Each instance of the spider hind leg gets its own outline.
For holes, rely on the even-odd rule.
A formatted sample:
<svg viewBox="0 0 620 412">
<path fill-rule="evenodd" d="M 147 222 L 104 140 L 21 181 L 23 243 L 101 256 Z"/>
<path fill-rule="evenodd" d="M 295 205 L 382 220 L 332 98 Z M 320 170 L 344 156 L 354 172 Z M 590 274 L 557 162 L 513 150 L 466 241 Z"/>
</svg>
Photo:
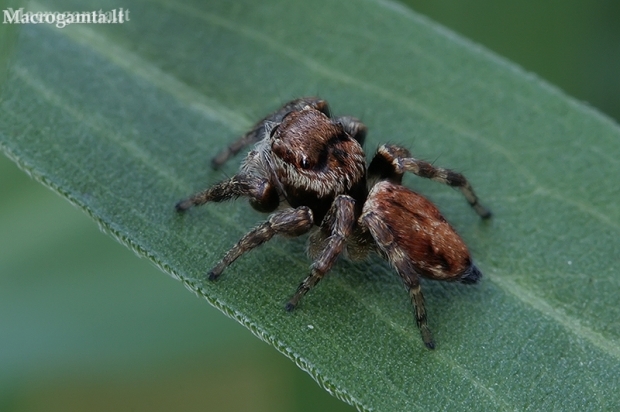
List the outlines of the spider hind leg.
<svg viewBox="0 0 620 412">
<path fill-rule="evenodd" d="M 402 182 L 402 177 L 405 172 L 410 172 L 422 177 L 457 188 L 460 190 L 470 205 L 479 216 L 484 219 L 490 218 L 492 214 L 490 210 L 483 206 L 479 201 L 477 196 L 468 180 L 460 173 L 448 169 L 437 167 L 428 162 L 413 158 L 408 150 L 399 146 L 386 144 L 381 146 L 372 160 L 368 169 L 369 181 L 375 181 L 379 179 L 388 179 L 397 183 Z"/>
</svg>

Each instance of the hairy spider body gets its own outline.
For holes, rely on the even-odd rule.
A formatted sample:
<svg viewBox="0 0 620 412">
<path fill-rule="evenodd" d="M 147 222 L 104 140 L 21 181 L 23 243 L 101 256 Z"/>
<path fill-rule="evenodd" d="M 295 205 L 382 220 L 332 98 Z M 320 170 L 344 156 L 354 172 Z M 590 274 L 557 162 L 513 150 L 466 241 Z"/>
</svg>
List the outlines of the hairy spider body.
<svg viewBox="0 0 620 412">
<path fill-rule="evenodd" d="M 295 237 L 310 232 L 308 252 L 313 261 L 309 275 L 304 279 L 286 305 L 287 310 L 293 310 L 304 295 L 322 279 L 342 253 L 353 259 L 362 259 L 372 250 L 390 262 L 407 286 L 414 308 L 416 321 L 426 346 L 433 349 L 435 344 L 428 326 L 419 277 L 437 280 L 476 283 L 482 275 L 473 263 L 465 243 L 429 200 L 401 185 L 403 173 L 408 172 L 459 188 L 475 211 L 483 218 L 490 217 L 490 212 L 480 204 L 471 186 L 462 174 L 413 158 L 405 148 L 391 145 L 381 145 L 367 168 L 363 147 L 367 128 L 354 117 L 331 117 L 327 103 L 319 98 L 303 98 L 289 102 L 257 123 L 252 129 L 215 157 L 211 163 L 216 169 L 247 145 L 255 144 L 254 149 L 249 152 L 236 175 L 178 203 L 175 208 L 181 212 L 203 203 L 227 201 L 243 195 L 257 211 L 272 213 L 267 220 L 253 229 L 231 248 L 209 273 L 209 279 L 214 280 L 238 257 L 278 235 Z"/>
<path fill-rule="evenodd" d="M 291 207 L 308 206 L 312 209 L 317 225 L 321 222 L 337 195 L 346 193 L 362 199 L 366 191 L 365 172 L 365 157 L 361 144 L 345 131 L 344 125 L 333 121 L 323 113 L 309 106 L 299 111 L 292 112 L 278 124 L 268 127 L 272 138 L 263 140 L 256 146 L 263 158 L 267 159 L 268 171 L 260 171 L 275 175 L 273 181 L 279 187 L 283 197 Z M 247 166 L 247 161 L 241 168 Z"/>
<path fill-rule="evenodd" d="M 416 274 L 434 280 L 456 280 L 471 279 L 473 273 L 479 273 L 472 264 L 467 247 L 460 237 L 432 203 L 422 196 L 400 185 L 387 181 L 381 181 L 373 187 L 364 206 L 361 219 L 371 232 L 381 250 L 391 262 L 404 260 L 410 262 Z"/>
</svg>

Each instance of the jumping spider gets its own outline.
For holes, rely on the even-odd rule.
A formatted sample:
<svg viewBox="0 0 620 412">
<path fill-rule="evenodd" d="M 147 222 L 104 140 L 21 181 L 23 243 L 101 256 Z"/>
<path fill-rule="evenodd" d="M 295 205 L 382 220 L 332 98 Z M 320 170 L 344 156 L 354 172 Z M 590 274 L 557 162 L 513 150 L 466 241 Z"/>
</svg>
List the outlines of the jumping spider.
<svg viewBox="0 0 620 412">
<path fill-rule="evenodd" d="M 415 311 L 415 318 L 425 345 L 432 349 L 435 345 L 427 320 L 419 277 L 470 284 L 478 282 L 482 274 L 472 262 L 465 243 L 429 200 L 401 185 L 403 174 L 407 172 L 458 188 L 481 218 L 489 218 L 492 213 L 480 204 L 472 188 L 463 175 L 414 158 L 402 147 L 387 144 L 379 147 L 367 168 L 363 146 L 367 129 L 358 119 L 351 117 L 331 117 L 327 102 L 317 98 L 301 98 L 290 102 L 260 121 L 248 132 L 213 159 L 212 164 L 216 169 L 245 146 L 256 143 L 254 149 L 249 152 L 236 175 L 177 203 L 176 210 L 182 212 L 192 207 L 210 202 L 221 202 L 244 196 L 257 211 L 272 213 L 267 219 L 244 236 L 226 254 L 208 274 L 209 280 L 216 280 L 229 265 L 243 254 L 271 239 L 275 235 L 298 236 L 310 232 L 308 252 L 313 261 L 310 275 L 306 277 L 285 306 L 288 311 L 293 310 L 305 294 L 321 280 L 342 253 L 353 259 L 362 259 L 371 251 L 377 252 L 391 264 L 407 286 Z"/>
</svg>

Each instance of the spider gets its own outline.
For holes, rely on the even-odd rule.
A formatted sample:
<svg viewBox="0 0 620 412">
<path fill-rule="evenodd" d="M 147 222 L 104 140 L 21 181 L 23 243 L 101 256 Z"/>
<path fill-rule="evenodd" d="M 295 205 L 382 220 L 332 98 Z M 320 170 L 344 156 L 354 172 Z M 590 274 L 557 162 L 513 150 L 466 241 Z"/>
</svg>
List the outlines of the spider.
<svg viewBox="0 0 620 412">
<path fill-rule="evenodd" d="M 482 274 L 472 262 L 468 249 L 461 238 L 430 201 L 401 185 L 403 174 L 407 172 L 458 188 L 478 215 L 483 218 L 491 217 L 490 211 L 481 205 L 471 186 L 462 174 L 413 158 L 407 149 L 386 143 L 379 148 L 367 167 L 363 147 L 367 131 L 366 125 L 354 117 L 332 117 L 327 102 L 318 98 L 309 97 L 293 100 L 255 124 L 252 129 L 212 159 L 212 166 L 216 169 L 246 146 L 256 144 L 242 163 L 237 174 L 176 204 L 176 211 L 183 212 L 194 206 L 246 197 L 254 209 L 271 214 L 268 219 L 243 236 L 208 273 L 209 280 L 216 280 L 229 265 L 242 255 L 268 241 L 275 235 L 294 237 L 309 233 L 308 253 L 313 261 L 309 275 L 304 279 L 286 305 L 286 310 L 291 311 L 297 306 L 301 298 L 323 278 L 341 254 L 354 260 L 363 259 L 371 252 L 376 252 L 388 261 L 402 279 L 409 292 L 417 324 L 426 347 L 433 349 L 435 345 L 427 320 L 420 277 L 471 284 L 478 282 Z"/>
</svg>

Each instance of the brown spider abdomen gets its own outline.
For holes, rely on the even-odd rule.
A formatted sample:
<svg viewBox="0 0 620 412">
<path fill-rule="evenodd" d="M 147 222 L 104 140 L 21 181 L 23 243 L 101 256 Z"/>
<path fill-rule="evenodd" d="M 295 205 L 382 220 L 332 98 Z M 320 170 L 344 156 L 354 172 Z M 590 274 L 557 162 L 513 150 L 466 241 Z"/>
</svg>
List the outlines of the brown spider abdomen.
<svg viewBox="0 0 620 412">
<path fill-rule="evenodd" d="M 394 249 L 400 251 L 391 255 L 391 260 L 407 259 L 419 275 L 431 279 L 449 281 L 461 281 L 467 283 L 475 283 L 481 275 L 477 268 L 472 264 L 469 252 L 464 242 L 439 211 L 429 200 L 403 186 L 387 181 L 380 181 L 372 188 L 364 208 L 363 214 L 372 213 L 383 222 L 385 229 L 391 233 L 385 233 L 386 239 L 390 239 L 393 244 Z M 391 263 L 397 265 L 400 261 Z"/>
</svg>

